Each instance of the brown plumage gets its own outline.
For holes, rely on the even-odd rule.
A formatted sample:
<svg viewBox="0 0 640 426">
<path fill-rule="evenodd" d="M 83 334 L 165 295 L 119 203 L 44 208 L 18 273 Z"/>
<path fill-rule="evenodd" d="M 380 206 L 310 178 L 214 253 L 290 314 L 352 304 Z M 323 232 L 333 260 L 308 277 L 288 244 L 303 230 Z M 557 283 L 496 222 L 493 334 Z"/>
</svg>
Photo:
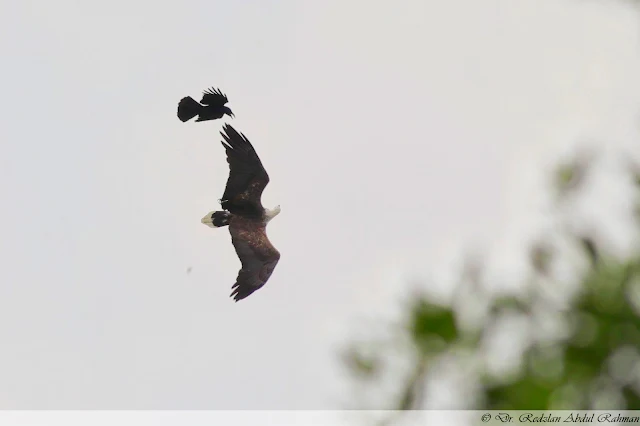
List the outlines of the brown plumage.
<svg viewBox="0 0 640 426">
<path fill-rule="evenodd" d="M 212 211 L 202 219 L 202 223 L 212 227 L 228 226 L 236 252 L 242 264 L 235 283 L 231 295 L 237 301 L 245 298 L 263 286 L 270 277 L 280 258 L 280 254 L 268 239 L 266 232 L 266 224 L 281 211 L 279 206 L 272 210 L 266 209 L 262 206 L 261 195 L 269 181 L 269 177 L 252 145 L 244 135 L 236 131 L 232 126 L 225 124 L 221 133 L 224 139 L 222 143 L 225 148 L 230 171 L 223 197 L 220 201 L 224 211 Z"/>
</svg>

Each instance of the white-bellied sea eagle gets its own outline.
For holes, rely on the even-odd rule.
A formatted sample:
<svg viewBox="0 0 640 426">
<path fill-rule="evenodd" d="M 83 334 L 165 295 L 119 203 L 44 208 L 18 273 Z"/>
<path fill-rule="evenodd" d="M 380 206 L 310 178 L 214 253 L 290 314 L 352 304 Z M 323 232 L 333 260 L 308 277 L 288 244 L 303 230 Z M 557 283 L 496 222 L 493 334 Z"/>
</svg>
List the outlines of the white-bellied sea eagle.
<svg viewBox="0 0 640 426">
<path fill-rule="evenodd" d="M 263 208 L 260 197 L 269 181 L 269 177 L 252 145 L 244 135 L 238 132 L 228 124 L 224 124 L 221 134 L 224 139 L 221 144 L 225 147 L 230 171 L 223 197 L 220 201 L 223 211 L 212 211 L 202 218 L 201 222 L 212 228 L 228 226 L 234 247 L 242 265 L 230 296 L 237 301 L 245 298 L 263 286 L 271 275 L 280 258 L 280 253 L 270 242 L 266 233 L 266 224 L 282 211 L 278 205 L 272 210 Z"/>
</svg>

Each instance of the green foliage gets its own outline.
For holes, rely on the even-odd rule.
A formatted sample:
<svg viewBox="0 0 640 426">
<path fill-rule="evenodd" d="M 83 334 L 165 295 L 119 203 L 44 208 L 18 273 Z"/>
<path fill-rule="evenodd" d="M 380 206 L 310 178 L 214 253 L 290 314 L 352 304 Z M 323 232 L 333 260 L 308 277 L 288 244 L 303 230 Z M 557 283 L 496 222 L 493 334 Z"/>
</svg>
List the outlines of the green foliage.
<svg viewBox="0 0 640 426">
<path fill-rule="evenodd" d="M 462 348 L 471 356 L 459 365 L 467 366 L 479 384 L 474 408 L 522 410 L 571 409 L 640 409 L 640 257 L 613 259 L 604 257 L 601 248 L 592 236 L 576 235 L 566 230 L 566 237 L 583 253 L 587 268 L 579 277 L 579 291 L 560 304 L 545 299 L 540 283 L 552 281 L 551 288 L 555 285 L 552 270 L 557 258 L 550 241 L 542 241 L 530 251 L 531 270 L 536 274 L 533 280 L 522 279 L 533 289 L 524 296 L 503 295 L 496 297 L 484 295 L 490 302 L 486 315 L 476 329 L 460 327 L 462 314 L 467 307 L 456 304 L 455 308 L 434 303 L 426 294 L 420 294 L 407 305 L 404 321 L 404 337 L 412 342 L 410 355 L 413 365 L 406 376 L 398 378 L 396 407 L 400 409 L 419 409 L 430 370 L 438 367 L 440 359 L 455 359 Z M 511 318 L 514 314 L 526 319 L 528 339 L 520 355 L 518 367 L 509 371 L 495 372 L 488 368 L 488 356 L 485 349 L 490 344 L 495 324 Z M 582 160 L 560 167 L 555 178 L 555 188 L 563 201 L 567 195 L 579 195 L 592 161 Z M 374 383 L 384 366 L 381 355 L 384 349 L 378 349 L 366 357 L 351 350 L 347 364 L 350 370 Z M 535 337 L 541 319 L 556 319 L 559 332 L 548 338 Z M 640 193 L 640 175 L 637 168 L 632 168 L 629 175 Z M 481 293 L 483 286 L 473 282 L 474 291 Z M 472 280 L 482 280 L 476 272 Z"/>
<path fill-rule="evenodd" d="M 458 338 L 458 333 L 455 322 L 454 313 L 449 308 L 432 304 L 423 299 L 419 299 L 415 303 L 413 307 L 410 311 L 409 324 L 409 330 L 413 341 L 423 353 L 438 352 L 453 342 Z"/>
</svg>

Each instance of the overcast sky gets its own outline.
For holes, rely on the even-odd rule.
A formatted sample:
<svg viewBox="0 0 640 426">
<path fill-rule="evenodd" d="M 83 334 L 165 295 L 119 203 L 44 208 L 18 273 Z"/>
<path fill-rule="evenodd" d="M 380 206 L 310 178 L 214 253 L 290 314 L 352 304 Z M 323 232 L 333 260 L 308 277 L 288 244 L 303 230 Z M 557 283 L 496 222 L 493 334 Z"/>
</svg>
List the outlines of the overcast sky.
<svg viewBox="0 0 640 426">
<path fill-rule="evenodd" d="M 538 0 L 372 1 L 359 0 L 201 1 L 182 2 L 122 1 L 0 1 L 1 90 L 0 163 L 0 226 L 0 409 L 327 409 L 348 406 L 351 399 L 337 356 L 341 339 L 356 336 L 357 318 L 378 315 L 409 292 L 409 278 L 440 270 L 467 244 L 482 240 L 490 245 L 528 221 L 527 215 L 542 197 L 538 168 L 583 137 L 609 136 L 608 144 L 631 145 L 639 89 L 638 16 L 622 2 Z M 218 132 L 224 122 L 182 123 L 176 117 L 177 101 L 211 86 L 223 89 L 237 118 L 229 122 L 252 141 L 272 179 L 262 198 L 267 208 L 280 204 L 283 212 L 268 225 L 269 238 L 283 255 L 267 286 L 237 304 L 228 297 L 240 266 L 226 229 L 214 230 L 200 224 L 200 218 L 218 205 L 229 172 Z"/>
</svg>

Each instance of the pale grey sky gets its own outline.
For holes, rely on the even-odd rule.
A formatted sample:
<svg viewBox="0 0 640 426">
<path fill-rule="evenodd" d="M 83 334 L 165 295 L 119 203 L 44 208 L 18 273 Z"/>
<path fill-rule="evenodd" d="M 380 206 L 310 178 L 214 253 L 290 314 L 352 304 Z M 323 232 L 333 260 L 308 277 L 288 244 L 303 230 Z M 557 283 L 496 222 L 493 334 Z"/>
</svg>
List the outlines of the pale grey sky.
<svg viewBox="0 0 640 426">
<path fill-rule="evenodd" d="M 0 2 L 0 44 L 3 60 L 0 141 L 0 190 L 3 198 L 0 285 L 0 409 L 326 409 L 347 406 L 351 397 L 337 359 L 338 342 L 356 329 L 359 316 L 384 316 L 410 288 L 405 278 L 441 270 L 466 241 L 496 242 L 508 229 L 512 236 L 542 200 L 538 167 L 583 136 L 615 135 L 611 143 L 630 146 L 639 90 L 638 17 L 624 3 L 545 0 L 368 1 L 360 0 L 289 1 L 98 2 L 44 1 Z M 182 123 L 174 116 L 178 100 L 214 85 L 226 92 L 237 118 L 229 122 L 253 142 L 272 179 L 262 199 L 269 208 L 280 203 L 283 212 L 269 224 L 269 237 L 283 255 L 268 285 L 237 305 L 228 296 L 240 265 L 226 231 L 206 228 L 199 219 L 217 206 L 229 173 L 218 133 L 223 122 Z"/>
</svg>

